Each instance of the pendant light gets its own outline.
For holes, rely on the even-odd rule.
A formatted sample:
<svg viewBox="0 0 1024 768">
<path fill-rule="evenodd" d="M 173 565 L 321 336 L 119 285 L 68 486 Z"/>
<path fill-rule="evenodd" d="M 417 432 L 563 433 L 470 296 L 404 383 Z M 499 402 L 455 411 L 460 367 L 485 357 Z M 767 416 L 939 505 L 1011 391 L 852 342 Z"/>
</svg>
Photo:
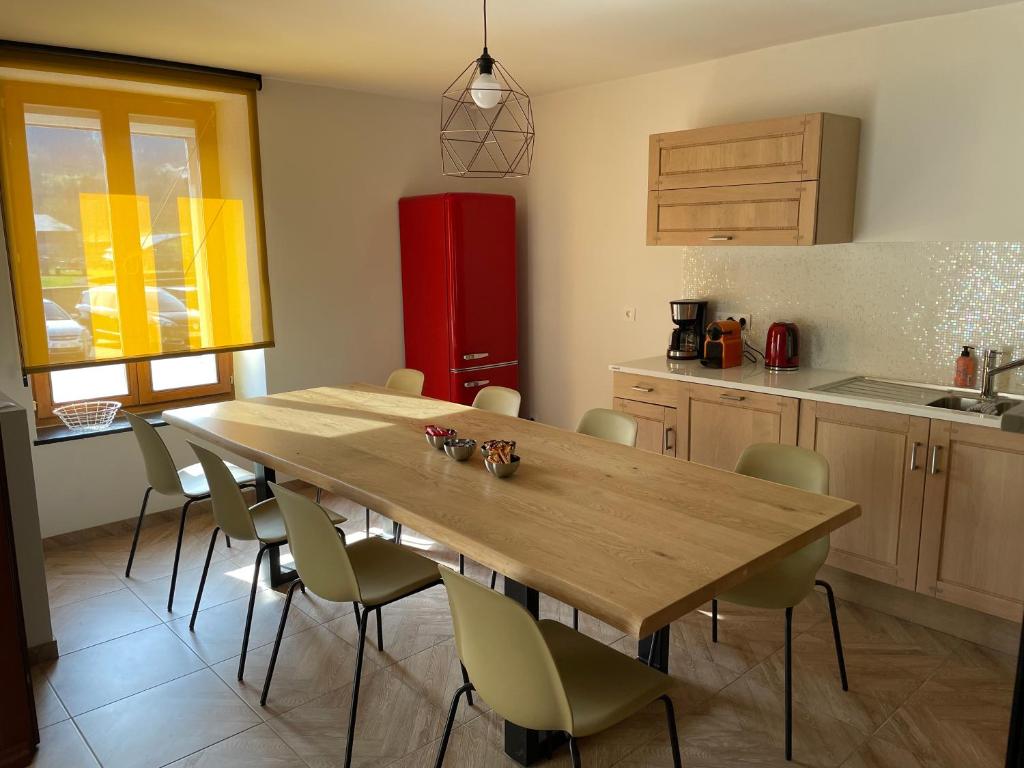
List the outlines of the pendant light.
<svg viewBox="0 0 1024 768">
<path fill-rule="evenodd" d="M 441 131 L 440 135 L 442 171 L 445 175 L 478 178 L 521 177 L 529 174 L 532 159 L 534 136 L 533 116 L 529 97 L 515 79 L 489 54 L 487 44 L 487 0 L 483 0 L 483 22 L 484 42 L 482 54 L 471 62 L 449 86 L 442 96 Z"/>
</svg>

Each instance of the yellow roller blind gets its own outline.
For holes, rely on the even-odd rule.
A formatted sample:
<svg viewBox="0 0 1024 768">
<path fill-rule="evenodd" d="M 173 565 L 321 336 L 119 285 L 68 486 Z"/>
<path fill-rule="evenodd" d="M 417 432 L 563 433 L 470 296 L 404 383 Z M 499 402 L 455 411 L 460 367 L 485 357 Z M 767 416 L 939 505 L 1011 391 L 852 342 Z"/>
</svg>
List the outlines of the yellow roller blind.
<svg viewBox="0 0 1024 768">
<path fill-rule="evenodd" d="M 207 81 L 182 78 L 177 86 L 173 70 L 147 84 L 144 77 L 99 76 L 84 62 L 81 71 L 54 72 L 51 68 L 28 69 L 19 57 L 8 57 L 0 47 L 0 149 L 3 213 L 24 372 L 30 373 L 84 365 L 269 346 L 273 343 L 260 186 L 254 91 L 242 88 L 217 89 Z M 57 59 L 65 71 L 74 57 Z"/>
</svg>

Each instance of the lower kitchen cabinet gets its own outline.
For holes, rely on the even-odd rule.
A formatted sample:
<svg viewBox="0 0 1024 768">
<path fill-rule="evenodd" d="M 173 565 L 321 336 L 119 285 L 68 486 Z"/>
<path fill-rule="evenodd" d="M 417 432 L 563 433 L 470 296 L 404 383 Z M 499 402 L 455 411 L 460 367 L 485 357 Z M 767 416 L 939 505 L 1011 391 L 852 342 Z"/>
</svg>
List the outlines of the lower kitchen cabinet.
<svg viewBox="0 0 1024 768">
<path fill-rule="evenodd" d="M 677 456 L 699 463 L 732 471 L 743 449 L 754 443 L 779 443 L 794 446 L 797 441 L 799 400 L 795 399 L 707 385 L 680 385 L 677 395 L 679 442 Z"/>
<path fill-rule="evenodd" d="M 805 400 L 801 402 L 799 444 L 824 456 L 830 464 L 830 494 L 858 502 L 862 511 L 862 517 L 832 533 L 829 564 L 880 581 L 911 589 L 916 586 L 921 515 L 925 483 L 925 463 L 930 419 L 854 407 Z"/>
<path fill-rule="evenodd" d="M 632 415 L 637 421 L 638 427 L 636 447 L 645 450 L 665 455 L 676 456 L 677 441 L 676 418 L 676 408 L 616 397 L 614 401 L 614 409 Z"/>
<path fill-rule="evenodd" d="M 927 470 L 917 586 L 918 591 L 1013 621 L 1020 621 L 1024 605 L 1024 436 L 990 428 L 933 420 L 927 462 Z"/>
</svg>

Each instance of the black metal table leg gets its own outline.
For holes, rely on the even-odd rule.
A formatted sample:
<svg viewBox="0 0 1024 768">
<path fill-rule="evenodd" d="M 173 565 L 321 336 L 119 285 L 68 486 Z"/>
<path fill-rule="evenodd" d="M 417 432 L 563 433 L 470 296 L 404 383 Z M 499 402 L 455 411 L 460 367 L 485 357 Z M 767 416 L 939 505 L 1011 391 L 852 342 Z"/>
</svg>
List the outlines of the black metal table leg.
<svg viewBox="0 0 1024 768">
<path fill-rule="evenodd" d="M 506 720 L 504 729 L 505 745 L 505 753 L 519 764 L 525 766 L 532 765 L 550 756 L 554 749 L 567 742 L 565 732 L 529 730 Z M 535 590 L 506 577 L 504 581 L 504 594 L 522 605 L 536 618 L 539 614 L 539 593 Z"/>
<path fill-rule="evenodd" d="M 641 639 L 638 645 L 638 658 L 654 668 L 667 674 L 669 669 L 670 628 L 666 626 L 652 634 Z"/>
<path fill-rule="evenodd" d="M 280 546 L 269 546 L 267 550 L 269 565 L 270 581 L 272 588 L 298 579 L 297 571 L 289 567 L 281 565 Z M 255 480 L 256 501 L 265 501 L 273 496 L 268 484 L 276 481 L 276 470 L 257 463 L 255 467 L 256 482 Z"/>
</svg>

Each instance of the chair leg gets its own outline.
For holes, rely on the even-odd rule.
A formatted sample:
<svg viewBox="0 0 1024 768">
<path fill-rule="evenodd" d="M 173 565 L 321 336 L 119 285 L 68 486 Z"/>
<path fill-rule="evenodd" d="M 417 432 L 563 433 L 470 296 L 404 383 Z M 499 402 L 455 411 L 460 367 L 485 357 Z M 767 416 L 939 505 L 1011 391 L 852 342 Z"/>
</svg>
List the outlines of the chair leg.
<svg viewBox="0 0 1024 768">
<path fill-rule="evenodd" d="M 384 649 L 381 608 L 379 606 L 375 611 L 376 617 L 378 650 L 382 653 Z"/>
<path fill-rule="evenodd" d="M 178 534 L 168 599 L 167 609 L 168 613 L 173 611 L 173 602 L 179 565 L 181 548 L 182 544 L 187 512 L 194 499 L 188 498 L 182 507 Z"/>
<path fill-rule="evenodd" d="M 361 611 L 358 602 L 353 602 L 354 616 L 357 623 L 357 633 L 361 620 Z"/>
<path fill-rule="evenodd" d="M 839 669 L 842 688 L 845 691 L 849 691 L 848 682 L 844 656 L 838 620 L 836 603 L 833 590 L 830 584 L 820 579 L 815 581 L 815 585 L 823 587 L 826 591 L 830 614 Z"/>
<path fill-rule="evenodd" d="M 464 666 L 460 660 L 460 665 L 463 683 L 465 687 L 465 685 L 469 685 L 470 681 L 469 680 L 467 671 Z M 473 699 L 472 690 L 467 690 L 467 702 L 469 706 L 473 706 Z"/>
<path fill-rule="evenodd" d="M 263 688 L 260 701 L 260 706 L 265 706 L 267 699 L 272 678 L 275 668 L 277 658 L 285 627 L 294 591 L 296 587 L 302 584 L 301 580 L 297 579 L 289 588 L 286 597 L 286 601 L 283 607 L 278 629 Z"/>
<path fill-rule="evenodd" d="M 573 629 L 579 631 L 579 612 L 577 608 L 573 608 Z"/>
<path fill-rule="evenodd" d="M 569 749 L 573 768 L 580 768 L 581 764 L 581 759 L 579 746 L 577 740 L 571 736 L 569 738 Z"/>
<path fill-rule="evenodd" d="M 196 619 L 198 614 L 212 556 L 215 546 L 217 535 L 220 530 L 219 527 L 215 527 L 211 536 L 210 542 L 195 600 L 194 606 L 189 625 L 189 630 L 194 631 Z"/>
<path fill-rule="evenodd" d="M 344 768 L 350 768 L 352 759 L 353 744 L 357 713 L 358 697 L 360 685 L 366 635 L 368 620 L 371 610 L 367 607 L 362 611 L 357 644 L 357 658 L 351 700 Z"/>
<path fill-rule="evenodd" d="M 231 541 L 230 537 L 225 534 L 225 540 L 226 546 L 227 548 L 231 548 Z"/>
<path fill-rule="evenodd" d="M 267 545 L 261 545 L 257 554 L 251 588 L 243 637 L 241 652 L 237 674 L 237 680 L 242 681 L 243 677 L 249 639 L 251 628 L 255 600 L 260 573 L 261 561 L 264 553 L 267 549 Z"/>
<path fill-rule="evenodd" d="M 401 544 L 403 529 L 403 525 L 399 523 L 394 525 L 394 542 L 397 544 Z"/>
<path fill-rule="evenodd" d="M 785 658 L 785 750 L 786 760 L 792 760 L 792 630 L 793 608 L 789 607 L 785 609 L 786 619 Z"/>
<path fill-rule="evenodd" d="M 368 539 L 370 535 L 370 511 L 368 507 L 365 510 L 365 534 Z"/>
<path fill-rule="evenodd" d="M 674 768 L 682 768 L 681 756 L 673 702 L 667 694 L 660 697 L 665 707 L 666 711 L 667 724 L 669 733 L 673 756 L 673 762 Z"/>
<path fill-rule="evenodd" d="M 467 682 L 457 690 L 453 697 L 450 707 L 435 763 L 435 768 L 442 768 L 443 763 L 451 732 L 457 712 L 459 700 L 462 694 L 466 692 L 470 705 L 472 705 L 472 695 L 473 685 Z"/>
<path fill-rule="evenodd" d="M 718 603 L 717 599 L 712 599 L 712 641 L 716 643 L 718 642 Z"/>
<path fill-rule="evenodd" d="M 496 581 L 497 575 L 496 571 L 492 570 L 490 580 L 490 589 L 494 590 L 496 586 Z"/>
<path fill-rule="evenodd" d="M 148 487 L 145 492 L 135 530 L 125 573 L 126 578 L 130 577 L 131 570 L 139 539 L 143 519 L 150 494 L 153 490 L 152 487 Z"/>
<path fill-rule="evenodd" d="M 318 487 L 316 490 L 315 498 L 315 502 L 319 504 L 321 502 L 322 496 L 322 489 Z"/>
<path fill-rule="evenodd" d="M 460 575 L 464 575 L 465 571 L 465 559 L 463 554 L 459 554 L 459 571 Z"/>
</svg>

